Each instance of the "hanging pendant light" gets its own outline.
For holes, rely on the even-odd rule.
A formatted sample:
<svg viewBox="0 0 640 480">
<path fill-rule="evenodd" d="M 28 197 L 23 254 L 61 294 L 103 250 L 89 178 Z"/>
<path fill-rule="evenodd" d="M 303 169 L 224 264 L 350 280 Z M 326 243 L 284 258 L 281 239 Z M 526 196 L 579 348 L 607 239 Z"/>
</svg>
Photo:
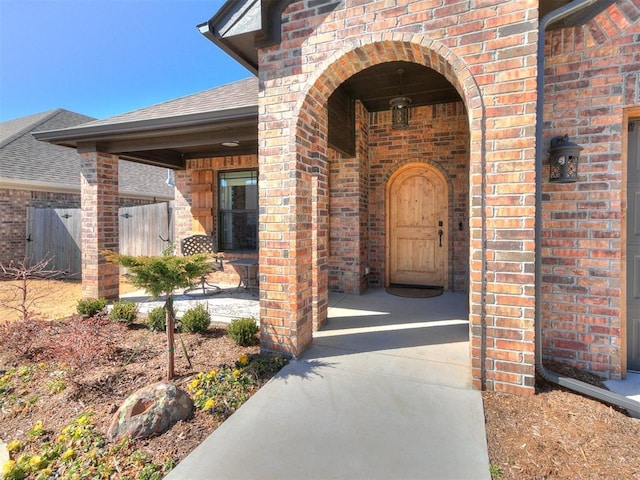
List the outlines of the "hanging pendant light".
<svg viewBox="0 0 640 480">
<path fill-rule="evenodd" d="M 404 69 L 400 68 L 396 71 L 399 77 L 399 96 L 390 100 L 392 123 L 392 129 L 406 129 L 409 125 L 409 109 L 411 101 L 410 99 L 402 95 L 402 76 L 404 73 Z"/>
</svg>

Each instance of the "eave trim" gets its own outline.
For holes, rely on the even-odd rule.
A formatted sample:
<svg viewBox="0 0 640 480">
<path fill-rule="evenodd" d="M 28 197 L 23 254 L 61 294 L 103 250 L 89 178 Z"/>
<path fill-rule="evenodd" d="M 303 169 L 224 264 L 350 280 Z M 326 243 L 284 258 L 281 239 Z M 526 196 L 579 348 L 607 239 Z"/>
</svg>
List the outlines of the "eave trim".
<svg viewBox="0 0 640 480">
<path fill-rule="evenodd" d="M 64 129 L 33 132 L 34 137 L 38 140 L 52 143 L 68 145 L 79 142 L 97 142 L 116 137 L 124 137 L 154 132 L 157 136 L 159 131 L 166 132 L 180 132 L 185 133 L 189 131 L 215 124 L 225 124 L 229 122 L 239 122 L 258 117 L 258 105 L 213 112 L 140 120 L 108 124 L 82 126 Z"/>
<path fill-rule="evenodd" d="M 224 37 L 219 34 L 221 21 L 234 9 L 238 7 L 238 0 L 228 0 L 208 22 L 198 25 L 199 31 L 208 39 L 257 76 L 258 72 L 258 60 L 257 49 L 279 44 L 281 40 L 281 31 L 282 13 L 293 0 L 261 0 L 261 28 L 252 32 L 255 49 L 251 52 L 246 52 L 239 46 L 235 44 L 233 36 Z"/>
</svg>

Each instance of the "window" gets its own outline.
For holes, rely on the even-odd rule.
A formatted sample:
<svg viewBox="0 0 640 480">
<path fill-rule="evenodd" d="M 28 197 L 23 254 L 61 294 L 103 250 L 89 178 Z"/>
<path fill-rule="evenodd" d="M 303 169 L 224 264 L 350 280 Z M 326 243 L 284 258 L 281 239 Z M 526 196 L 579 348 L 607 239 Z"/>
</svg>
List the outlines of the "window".
<svg viewBox="0 0 640 480">
<path fill-rule="evenodd" d="M 221 251 L 240 250 L 257 250 L 258 202 L 258 192 L 257 177 L 258 173 L 255 169 L 249 171 L 220 172 L 219 177 L 219 223 L 218 227 L 219 247 Z"/>
</svg>

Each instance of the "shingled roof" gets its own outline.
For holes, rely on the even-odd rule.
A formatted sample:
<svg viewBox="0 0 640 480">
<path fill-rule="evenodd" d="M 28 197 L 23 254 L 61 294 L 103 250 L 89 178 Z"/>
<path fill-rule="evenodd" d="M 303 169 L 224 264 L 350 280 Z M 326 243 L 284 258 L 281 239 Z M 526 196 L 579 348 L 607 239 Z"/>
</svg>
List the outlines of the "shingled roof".
<svg viewBox="0 0 640 480">
<path fill-rule="evenodd" d="M 61 109 L 58 109 L 0 123 L 0 188 L 33 189 L 52 191 L 80 192 L 80 158 L 75 149 L 37 141 L 31 133 L 46 130 L 69 128 L 94 121 L 94 118 Z M 124 196 L 139 197 L 155 197 L 161 199 L 173 198 L 173 189 L 166 184 L 167 173 L 165 169 L 143 165 L 120 159 L 119 170 L 120 195 Z"/>
<path fill-rule="evenodd" d="M 37 132 L 37 139 L 58 145 L 77 148 L 88 145 L 99 145 L 101 152 L 118 154 L 121 158 L 177 169 L 185 169 L 185 160 L 189 158 L 200 158 L 204 156 L 223 156 L 231 153 L 224 144 L 233 141 L 237 146 L 233 151 L 233 155 L 257 153 L 258 119 L 258 80 L 254 77 L 245 79 L 109 118 L 90 122 L 74 127 Z"/>
<path fill-rule="evenodd" d="M 90 127 L 142 121 L 147 120 L 168 119 L 174 117 L 184 116 L 252 107 L 258 107 L 258 80 L 254 76 L 185 96 L 105 119 L 87 123 L 82 127 Z"/>
</svg>

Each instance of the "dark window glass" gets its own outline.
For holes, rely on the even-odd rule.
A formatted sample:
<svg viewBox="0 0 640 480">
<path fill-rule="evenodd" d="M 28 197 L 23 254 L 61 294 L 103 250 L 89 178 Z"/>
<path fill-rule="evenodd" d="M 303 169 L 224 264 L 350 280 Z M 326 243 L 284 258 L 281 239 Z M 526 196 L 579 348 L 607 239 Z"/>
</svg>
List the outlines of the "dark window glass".
<svg viewBox="0 0 640 480">
<path fill-rule="evenodd" d="M 258 198 L 257 170 L 246 171 L 224 172 L 219 174 L 219 224 L 218 228 L 219 246 L 221 251 L 240 250 L 257 250 Z"/>
</svg>

